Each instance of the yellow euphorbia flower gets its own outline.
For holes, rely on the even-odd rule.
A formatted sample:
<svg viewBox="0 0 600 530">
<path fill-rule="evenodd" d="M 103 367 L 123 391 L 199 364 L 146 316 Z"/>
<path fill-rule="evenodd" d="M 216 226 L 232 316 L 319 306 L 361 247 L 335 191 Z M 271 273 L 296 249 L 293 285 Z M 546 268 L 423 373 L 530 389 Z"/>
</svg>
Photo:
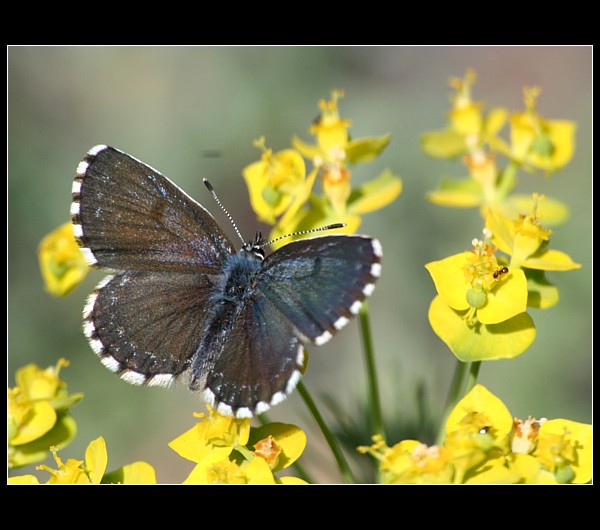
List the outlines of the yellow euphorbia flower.
<svg viewBox="0 0 600 530">
<path fill-rule="evenodd" d="M 526 110 L 512 115 L 510 119 L 511 129 L 511 139 L 510 154 L 516 160 L 528 166 L 545 170 L 547 174 L 561 169 L 571 160 L 574 150 L 575 123 L 567 120 L 546 120 L 536 112 L 536 101 L 541 91 L 539 87 L 525 87 L 524 92 Z"/>
<path fill-rule="evenodd" d="M 508 267 L 512 270 L 523 267 L 528 283 L 528 307 L 547 308 L 553 306 L 558 300 L 558 291 L 545 277 L 545 271 L 566 271 L 579 269 L 581 265 L 575 262 L 566 254 L 560 251 L 548 248 L 549 238 L 551 231 L 542 227 L 541 220 L 536 213 L 540 207 L 539 201 L 545 197 L 533 194 L 533 212 L 529 215 L 519 214 L 516 219 L 510 219 L 503 216 L 498 212 L 489 212 L 486 218 L 486 228 L 492 232 L 492 240 L 497 247 L 511 257 Z"/>
<path fill-rule="evenodd" d="M 440 295 L 449 306 L 459 311 L 472 309 L 473 317 L 483 324 L 495 324 L 506 320 L 526 310 L 527 290 L 527 283 L 523 272 L 518 269 L 512 270 L 504 267 L 498 263 L 494 255 L 495 248 L 479 240 L 474 240 L 475 246 L 474 250 L 454 255 L 439 261 L 427 263 L 425 266 L 430 273 Z"/>
<path fill-rule="evenodd" d="M 389 448 L 379 435 L 373 436 L 374 445 L 358 448 L 358 452 L 372 454 L 379 462 L 379 467 L 385 483 L 458 483 L 479 484 L 502 483 L 581 483 L 591 481 L 591 425 L 564 420 L 514 420 L 504 403 L 482 385 L 475 385 L 456 405 L 448 417 L 445 428 L 446 436 L 441 445 L 429 446 L 415 440 L 404 440 Z"/>
<path fill-rule="evenodd" d="M 499 263 L 494 255 L 496 248 L 483 241 L 473 239 L 474 249 L 425 265 L 432 277 L 439 295 L 431 303 L 428 316 L 432 327 L 435 332 L 461 361 L 468 362 L 514 357 L 522 354 L 535 338 L 535 329 L 529 316 L 525 313 L 527 301 L 527 280 L 522 270 Z"/>
<path fill-rule="evenodd" d="M 506 122 L 507 112 L 504 108 L 494 108 L 485 116 L 483 103 L 472 100 L 471 89 L 476 80 L 476 73 L 470 68 L 463 79 L 452 77 L 449 84 L 455 91 L 450 97 L 452 108 L 448 113 L 448 125 L 446 129 L 433 131 L 423 134 L 421 141 L 422 148 L 429 155 L 440 158 L 452 158 L 459 155 L 483 153 L 484 144 L 488 144 L 492 151 L 505 151 L 507 148 L 504 141 L 497 135 Z"/>
<path fill-rule="evenodd" d="M 45 465 L 36 466 L 36 470 L 48 471 L 51 475 L 46 484 L 98 484 L 102 483 L 137 484 L 156 484 L 156 476 L 153 468 L 147 462 L 138 462 L 127 465 L 116 471 L 105 474 L 108 458 L 105 440 L 102 436 L 89 443 L 85 453 L 85 461 L 73 459 L 68 459 L 65 464 L 58 455 L 56 446 L 51 449 L 57 468 L 57 470 Z M 9 484 L 39 484 L 39 480 L 34 475 L 25 475 L 9 478 Z"/>
<path fill-rule="evenodd" d="M 248 447 L 253 447 L 255 455 L 265 459 L 274 473 L 286 468 L 295 462 L 302 454 L 306 446 L 306 434 L 299 428 L 291 424 L 279 423 L 271 423 L 251 430 Z"/>
<path fill-rule="evenodd" d="M 572 261 L 568 254 L 555 250 L 547 249 L 547 244 L 551 231 L 542 227 L 541 220 L 536 213 L 538 201 L 544 197 L 534 194 L 534 211 L 528 215 L 520 214 L 517 219 L 511 220 L 492 212 L 486 217 L 486 227 L 492 234 L 492 240 L 499 249 L 512 257 L 509 266 L 514 266 L 549 271 L 565 271 L 579 269 L 581 265 Z"/>
<path fill-rule="evenodd" d="M 389 143 L 391 135 L 351 139 L 348 130 L 351 124 L 350 120 L 341 118 L 338 109 L 338 100 L 343 97 L 343 90 L 334 90 L 330 101 L 320 100 L 319 105 L 322 114 L 310 127 L 309 132 L 316 137 L 316 144 L 307 144 L 295 136 L 292 141 L 295 148 L 304 156 L 312 161 L 316 168 L 320 168 L 324 194 L 332 210 L 338 217 L 337 222 L 346 222 L 343 218 L 343 214 L 357 215 L 356 211 L 352 212 L 349 203 L 354 192 L 350 182 L 351 173 L 347 165 L 362 162 L 367 162 L 377 157 Z M 400 192 L 399 178 L 395 177 L 397 181 L 393 191 L 386 185 L 387 189 L 385 194 L 381 196 L 381 200 L 377 200 L 377 209 L 393 201 Z M 377 179 L 369 184 L 373 187 L 378 187 Z M 389 175 L 383 177 L 389 180 Z"/>
<path fill-rule="evenodd" d="M 83 280 L 89 271 L 89 267 L 74 238 L 71 222 L 69 222 L 64 224 L 43 238 L 38 249 L 40 267 L 47 291 L 56 296 L 63 296 L 67 294 Z"/>
<path fill-rule="evenodd" d="M 261 458 L 255 458 L 251 461 L 245 461 L 241 464 L 230 460 L 222 454 L 212 453 L 198 463 L 183 483 L 186 484 L 275 484 L 275 479 L 267 462 Z"/>
<path fill-rule="evenodd" d="M 88 444 L 85 456 L 85 466 L 83 461 L 72 459 L 68 459 L 65 465 L 53 449 L 53 456 L 59 469 L 55 470 L 45 465 L 38 466 L 36 469 L 49 471 L 52 474 L 48 484 L 100 484 L 108 461 L 106 446 L 104 439 L 100 437 Z"/>
<path fill-rule="evenodd" d="M 194 462 L 199 463 L 208 455 L 216 453 L 227 457 L 234 449 L 247 443 L 250 432 L 250 419 L 246 418 L 242 419 L 228 416 L 222 416 L 207 405 L 208 415 L 203 413 L 193 414 L 202 420 L 185 433 L 169 443 L 169 447 L 185 458 Z"/>
<path fill-rule="evenodd" d="M 401 179 L 385 169 L 377 178 L 356 188 L 352 187 L 349 165 L 360 162 L 367 162 L 377 157 L 389 143 L 390 135 L 351 139 L 348 130 L 351 124 L 350 120 L 339 117 L 338 102 L 343 96 L 343 91 L 333 90 L 331 100 L 319 102 L 321 113 L 308 130 L 317 139 L 313 145 L 294 137 L 292 141 L 294 149 L 286 149 L 276 153 L 266 148 L 263 137 L 254 143 L 264 151 L 260 160 L 249 165 L 242 171 L 250 193 L 251 203 L 260 220 L 274 226 L 269 238 L 271 240 L 292 234 L 292 239 L 302 236 L 296 232 L 310 231 L 334 224 L 345 224 L 340 233 L 352 234 L 356 232 L 361 223 L 361 215 L 381 208 L 392 202 L 401 193 L 402 185 Z M 321 181 L 323 194 L 319 197 L 314 190 L 314 183 L 318 175 Z M 313 169 L 307 176 L 303 156 L 313 162 Z M 273 241 L 273 248 L 283 245 L 283 241 Z"/>
<path fill-rule="evenodd" d="M 592 477 L 592 425 L 561 419 L 547 420 L 541 425 L 538 436 L 536 449 L 532 453 L 538 460 L 543 468 L 553 473 L 559 483 L 588 483 Z"/>
<path fill-rule="evenodd" d="M 9 467 L 18 467 L 42 460 L 46 457 L 50 446 L 65 447 L 73 438 L 77 431 L 75 421 L 68 414 L 69 408 L 82 399 L 83 393 L 68 394 L 66 385 L 59 377 L 61 368 L 68 365 L 68 361 L 60 359 L 56 365 L 43 369 L 34 364 L 30 364 L 18 370 L 16 374 L 17 387 L 8 389 L 8 459 Z"/>
<path fill-rule="evenodd" d="M 202 421 L 168 445 L 182 456 L 197 464 L 183 483 L 304 483 L 299 479 L 290 477 L 279 479 L 274 473 L 291 465 L 302 453 L 306 444 L 306 437 L 303 431 L 292 425 L 277 423 L 268 424 L 256 429 L 250 429 L 250 419 L 238 419 L 231 417 L 222 416 L 207 406 L 209 414 L 198 414 Z"/>
<path fill-rule="evenodd" d="M 286 218 L 292 218 L 309 198 L 318 170 L 314 169 L 307 177 L 304 160 L 298 151 L 292 149 L 288 149 L 273 153 L 272 149 L 266 148 L 264 136 L 253 143 L 263 151 L 261 160 L 248 165 L 242 172 L 249 190 L 251 203 L 260 220 L 269 224 L 275 224 L 280 216 L 285 213 Z"/>
</svg>

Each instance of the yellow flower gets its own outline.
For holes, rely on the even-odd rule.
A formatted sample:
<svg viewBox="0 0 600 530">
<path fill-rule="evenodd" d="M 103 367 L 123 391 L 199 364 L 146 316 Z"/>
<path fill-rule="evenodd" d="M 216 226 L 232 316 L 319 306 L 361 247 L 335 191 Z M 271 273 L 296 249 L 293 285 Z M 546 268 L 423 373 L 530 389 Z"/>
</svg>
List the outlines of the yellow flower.
<svg viewBox="0 0 600 530">
<path fill-rule="evenodd" d="M 475 385 L 456 405 L 448 417 L 445 428 L 446 436 L 441 445 L 429 446 L 415 440 L 404 440 L 389 448 L 379 435 L 373 436 L 373 446 L 357 448 L 362 453 L 368 453 L 377 458 L 385 483 L 466 483 L 470 484 L 509 483 L 583 483 L 591 480 L 592 442 L 591 425 L 564 420 L 513 420 L 505 404 L 482 385 Z"/>
<path fill-rule="evenodd" d="M 536 112 L 536 101 L 541 91 L 539 87 L 525 87 L 524 92 L 526 111 L 514 113 L 510 118 L 511 130 L 511 140 L 510 153 L 513 158 L 526 166 L 545 170 L 548 174 L 561 169 L 571 160 L 574 150 L 575 123 L 567 120 L 546 120 Z"/>
<path fill-rule="evenodd" d="M 402 186 L 400 179 L 387 170 L 375 179 L 356 189 L 351 187 L 351 172 L 348 166 L 360 162 L 367 162 L 377 157 L 389 143 L 390 135 L 351 139 L 348 130 L 351 124 L 350 120 L 340 118 L 337 101 L 343 97 L 343 91 L 334 90 L 330 101 L 320 100 L 319 105 L 322 113 L 309 129 L 310 134 L 316 136 L 316 144 L 308 144 L 296 137 L 292 141 L 295 148 L 304 156 L 312 161 L 316 169 L 320 171 L 325 201 L 318 201 L 313 198 L 311 204 L 311 210 L 302 212 L 292 220 L 292 216 L 287 220 L 294 221 L 278 228 L 272 237 L 282 234 L 287 230 L 305 230 L 337 222 L 346 223 L 345 233 L 354 233 L 360 224 L 360 215 L 383 207 L 392 202 L 400 194 Z"/>
<path fill-rule="evenodd" d="M 431 262 L 425 265 L 431 276 L 439 294 L 431 303 L 428 317 L 434 331 L 460 360 L 466 362 L 514 357 L 521 354 L 535 338 L 535 329 L 529 316 L 525 313 L 527 300 L 527 280 L 522 270 L 506 266 L 498 262 L 494 254 L 496 249 L 485 241 L 473 239 L 473 250 L 454 255 L 439 261 Z"/>
<path fill-rule="evenodd" d="M 292 464 L 302 453 L 306 444 L 306 435 L 296 426 L 279 423 L 271 423 L 256 429 L 250 429 L 250 420 L 222 416 L 208 407 L 209 415 L 200 414 L 202 421 L 181 436 L 171 442 L 169 446 L 183 457 L 193 461 L 196 465 L 183 483 L 304 483 L 299 479 L 292 477 L 277 478 L 274 474 Z"/>
<path fill-rule="evenodd" d="M 250 433 L 250 419 L 246 418 L 242 419 L 228 416 L 222 416 L 207 404 L 208 415 L 202 413 L 194 415 L 202 420 L 185 433 L 169 443 L 169 447 L 183 457 L 194 462 L 198 463 L 213 452 L 227 457 L 233 450 L 246 444 Z"/>
<path fill-rule="evenodd" d="M 471 89 L 476 80 L 476 73 L 470 68 L 463 79 L 457 78 L 450 78 L 450 85 L 455 91 L 451 96 L 452 108 L 448 113 L 449 124 L 446 129 L 428 132 L 422 135 L 421 144 L 424 151 L 431 156 L 442 158 L 452 158 L 459 155 L 472 154 L 479 156 L 483 153 L 483 147 L 487 143 L 493 151 L 503 151 L 507 149 L 503 140 L 498 137 L 499 132 L 506 122 L 507 113 L 505 109 L 499 108 L 492 109 L 486 116 L 483 111 L 483 104 L 472 100 Z"/>
<path fill-rule="evenodd" d="M 561 419 L 544 421 L 539 430 L 536 449 L 532 453 L 538 460 L 543 468 L 553 473 L 559 483 L 588 483 L 592 477 L 592 425 Z"/>
<path fill-rule="evenodd" d="M 573 261 L 567 254 L 560 251 L 548 248 L 551 231 L 542 227 L 541 220 L 538 216 L 539 201 L 545 197 L 533 194 L 533 212 L 529 215 L 519 214 L 516 219 L 509 219 L 496 212 L 490 212 L 486 218 L 486 227 L 492 234 L 491 239 L 497 247 L 511 257 L 508 267 L 512 270 L 522 267 L 525 273 L 528 284 L 528 306 L 545 309 L 552 306 L 558 302 L 558 290 L 545 277 L 545 271 L 566 271 L 579 269 L 581 265 Z"/>
<path fill-rule="evenodd" d="M 55 366 L 42 369 L 34 364 L 30 364 L 18 370 L 16 374 L 17 387 L 8 389 L 8 456 L 9 467 L 18 467 L 42 460 L 46 457 L 50 446 L 64 447 L 72 440 L 76 433 L 76 424 L 72 417 L 68 415 L 68 410 L 82 398 L 83 394 L 68 394 L 66 385 L 59 377 L 61 367 L 69 365 L 65 359 L 60 359 Z"/>
<path fill-rule="evenodd" d="M 307 440 L 306 435 L 301 429 L 296 426 L 289 424 L 274 422 L 251 430 L 248 447 L 254 447 L 254 454 L 262 458 L 267 462 L 274 473 L 282 470 L 293 464 L 301 455 L 305 449 Z"/>
<path fill-rule="evenodd" d="M 363 453 L 368 452 L 380 461 L 380 467 L 385 483 L 513 483 L 519 480 L 519 476 L 508 470 L 500 457 L 506 452 L 508 435 L 511 425 L 511 418 L 506 408 L 500 400 L 480 385 L 476 385 L 455 407 L 446 421 L 446 437 L 441 445 L 428 446 L 416 440 L 404 440 L 388 448 L 379 436 L 373 436 L 374 444 L 370 447 L 362 447 L 358 450 Z"/>
<path fill-rule="evenodd" d="M 255 458 L 251 461 L 245 461 L 241 464 L 230 460 L 224 455 L 216 453 L 212 453 L 198 463 L 183 483 L 186 484 L 275 484 L 275 479 L 266 461 L 261 458 Z"/>
<path fill-rule="evenodd" d="M 74 238 L 71 222 L 69 222 L 64 224 L 43 238 L 38 249 L 40 267 L 47 291 L 56 296 L 63 296 L 67 294 L 83 280 L 89 271 L 89 267 Z"/>
<path fill-rule="evenodd" d="M 254 142 L 262 151 L 261 159 L 247 166 L 242 172 L 248 187 L 251 203 L 260 220 L 274 226 L 269 237 L 270 241 L 289 235 L 294 239 L 302 236 L 298 232 L 309 231 L 333 224 L 345 224 L 341 231 L 348 234 L 356 232 L 361 222 L 361 215 L 381 208 L 392 202 L 401 192 L 402 182 L 387 169 L 375 179 L 356 188 L 352 187 L 349 165 L 372 160 L 380 154 L 390 141 L 389 135 L 351 139 L 348 132 L 350 120 L 341 118 L 338 109 L 338 100 L 344 96 L 342 91 L 334 90 L 330 101 L 320 100 L 319 105 L 321 113 L 309 129 L 310 134 L 316 137 L 316 143 L 309 144 L 294 136 L 292 141 L 293 149 L 286 149 L 275 153 L 266 147 L 264 136 Z M 314 191 L 314 184 L 318 175 L 321 179 L 323 195 L 319 197 Z M 307 174 L 303 156 L 313 162 L 313 170 Z M 273 242 L 274 249 L 288 242 L 279 240 Z"/>
<path fill-rule="evenodd" d="M 545 197 L 534 194 L 534 203 L 533 212 L 528 215 L 520 214 L 517 219 L 511 220 L 497 214 L 491 213 L 486 217 L 486 227 L 492 234 L 492 240 L 500 250 L 511 256 L 510 266 L 515 266 L 548 271 L 565 271 L 579 269 L 581 265 L 572 261 L 570 257 L 563 252 L 547 249 L 549 238 L 551 231 L 542 227 L 541 220 L 537 215 L 538 201 Z"/>
<path fill-rule="evenodd" d="M 337 101 L 345 96 L 342 90 L 333 90 L 331 94 L 331 101 L 319 100 L 319 107 L 322 112 L 309 128 L 309 134 L 316 136 L 316 144 L 307 144 L 295 136 L 291 143 L 307 158 L 313 160 L 315 166 L 334 165 L 344 162 L 346 155 L 346 148 L 349 142 L 349 135 L 348 130 L 351 124 L 351 120 L 340 118 Z"/>
<path fill-rule="evenodd" d="M 499 398 L 494 395 L 481 385 L 477 385 L 458 402 L 448 417 L 445 428 L 446 432 L 446 439 L 443 446 L 454 448 L 454 461 L 459 481 L 467 480 L 476 473 L 477 468 L 485 461 L 496 458 L 506 452 L 509 432 L 512 426 L 512 419 L 508 410 Z M 500 469 L 500 473 L 505 481 L 504 471 Z"/>
<path fill-rule="evenodd" d="M 105 474 L 108 458 L 105 440 L 101 436 L 89 443 L 85 453 L 85 461 L 73 459 L 68 459 L 65 464 L 58 455 L 56 446 L 51 449 L 57 468 L 56 470 L 46 465 L 36 466 L 37 470 L 48 471 L 51 475 L 46 484 L 107 484 L 112 483 L 117 484 L 156 484 L 155 470 L 147 462 L 138 462 L 127 465 L 118 470 Z M 33 475 L 10 477 L 9 484 L 39 484 L 39 480 Z"/>
<path fill-rule="evenodd" d="M 269 224 L 275 224 L 280 216 L 285 213 L 286 219 L 293 217 L 309 198 L 317 173 L 316 168 L 306 177 L 306 170 L 303 158 L 298 151 L 291 149 L 282 150 L 274 154 L 272 150 L 265 147 L 265 138 L 261 137 L 253 143 L 263 151 L 261 160 L 248 165 L 242 172 L 249 190 L 251 203 L 260 220 Z"/>
<path fill-rule="evenodd" d="M 36 469 L 41 470 L 45 470 L 51 473 L 51 478 L 46 482 L 49 484 L 100 484 L 108 461 L 105 441 L 101 436 L 88 445 L 85 456 L 85 466 L 82 460 L 69 459 L 64 464 L 56 452 L 56 448 L 52 448 L 53 457 L 59 469 L 53 469 L 46 465 L 40 465 Z"/>
</svg>

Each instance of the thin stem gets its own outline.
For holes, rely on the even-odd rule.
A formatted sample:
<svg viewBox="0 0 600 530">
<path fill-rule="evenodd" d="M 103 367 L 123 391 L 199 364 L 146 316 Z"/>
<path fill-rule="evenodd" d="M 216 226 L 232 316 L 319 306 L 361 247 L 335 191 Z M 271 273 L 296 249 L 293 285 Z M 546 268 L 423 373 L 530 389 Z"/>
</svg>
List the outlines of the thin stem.
<svg viewBox="0 0 600 530">
<path fill-rule="evenodd" d="M 359 318 L 363 347 L 363 352 L 367 371 L 368 383 L 369 401 L 371 413 L 372 429 L 372 434 L 380 434 L 385 442 L 385 435 L 379 393 L 379 389 L 372 337 L 367 303 L 365 300 L 359 312 Z"/>
<path fill-rule="evenodd" d="M 463 394 L 467 393 L 476 385 L 479 371 L 481 366 L 481 361 L 477 361 L 470 364 L 469 371 L 466 384 L 466 387 Z"/>
<path fill-rule="evenodd" d="M 333 434 L 324 421 L 319 411 L 302 381 L 300 381 L 297 386 L 299 392 L 306 405 L 322 432 L 329 446 L 347 483 L 353 484 L 356 483 L 354 476 Z"/>
<path fill-rule="evenodd" d="M 445 423 L 450 413 L 458 401 L 461 394 L 461 390 L 464 385 L 464 381 L 467 371 L 468 363 L 464 363 L 458 360 L 448 394 L 444 411 L 440 424 L 436 441 L 436 445 L 440 445 L 443 441 L 445 437 Z"/>
</svg>

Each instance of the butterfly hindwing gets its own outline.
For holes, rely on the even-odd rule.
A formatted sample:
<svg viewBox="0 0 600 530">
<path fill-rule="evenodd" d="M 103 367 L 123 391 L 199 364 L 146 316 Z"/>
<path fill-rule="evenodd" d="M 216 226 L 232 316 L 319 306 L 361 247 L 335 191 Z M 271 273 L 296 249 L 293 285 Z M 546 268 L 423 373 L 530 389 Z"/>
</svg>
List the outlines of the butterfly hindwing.
<svg viewBox="0 0 600 530">
<path fill-rule="evenodd" d="M 381 271 L 381 246 L 377 240 L 362 236 L 331 235 L 295 241 L 282 247 L 266 258 L 258 278 L 258 288 L 290 321 L 301 337 L 318 345 L 327 342 L 333 334 L 347 323 L 349 318 L 357 314 L 364 299 L 371 294 Z"/>
<path fill-rule="evenodd" d="M 212 285 L 209 275 L 186 273 L 143 271 L 126 271 L 107 277 L 90 296 L 84 311 L 84 331 L 94 350 L 105 366 L 132 384 L 167 385 L 189 369 L 192 357 L 196 352 L 202 336 Z"/>
<path fill-rule="evenodd" d="M 284 399 L 294 388 L 303 370 L 304 347 L 294 332 L 293 326 L 266 297 L 257 292 L 244 303 L 233 310 L 237 316 L 228 319 L 230 326 L 220 340 L 215 332 L 207 334 L 192 368 L 191 388 L 200 384 L 194 379 L 201 377 L 204 397 L 223 414 L 247 417 L 263 412 Z"/>
<path fill-rule="evenodd" d="M 73 185 L 71 215 L 75 236 L 90 264 L 117 270 L 145 270 L 205 272 L 214 273 L 227 255 L 234 252 L 232 244 L 210 213 L 169 180 L 151 167 L 116 149 L 106 146 L 96 146 L 90 150 L 78 167 Z"/>
</svg>

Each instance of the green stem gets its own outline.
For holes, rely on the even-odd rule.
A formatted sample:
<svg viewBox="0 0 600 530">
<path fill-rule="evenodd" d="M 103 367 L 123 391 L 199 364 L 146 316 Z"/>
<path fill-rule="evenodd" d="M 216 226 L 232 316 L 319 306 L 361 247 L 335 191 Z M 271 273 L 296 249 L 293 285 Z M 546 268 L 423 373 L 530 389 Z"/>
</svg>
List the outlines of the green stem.
<svg viewBox="0 0 600 530">
<path fill-rule="evenodd" d="M 385 435 L 379 393 L 379 389 L 372 337 L 367 303 L 365 300 L 359 312 L 359 318 L 363 347 L 363 352 L 367 371 L 369 399 L 371 414 L 372 427 L 371 432 L 374 434 L 380 434 L 385 442 Z"/>
<path fill-rule="evenodd" d="M 319 411 L 302 381 L 300 381 L 297 386 L 299 392 L 306 405 L 322 432 L 329 446 L 347 483 L 354 484 L 356 481 L 339 445 L 333 434 L 324 421 Z"/>
<path fill-rule="evenodd" d="M 445 427 L 446 421 L 450 413 L 458 401 L 461 395 L 461 390 L 464 384 L 464 380 L 467 372 L 468 363 L 464 363 L 460 361 L 457 361 L 453 377 L 448 394 L 443 415 L 441 418 L 440 424 L 436 441 L 436 445 L 441 445 L 445 437 Z"/>
<path fill-rule="evenodd" d="M 436 443 L 438 445 L 442 444 L 445 437 L 445 425 L 449 415 L 460 399 L 474 387 L 477 381 L 478 374 L 481 366 L 481 361 L 477 361 L 472 363 L 464 363 L 458 360 L 449 392 L 444 413 L 437 436 Z"/>
<path fill-rule="evenodd" d="M 464 396 L 466 394 L 476 385 L 479 372 L 481 365 L 481 361 L 477 361 L 470 364 L 469 371 L 466 384 L 466 387 L 463 393 Z"/>
</svg>

